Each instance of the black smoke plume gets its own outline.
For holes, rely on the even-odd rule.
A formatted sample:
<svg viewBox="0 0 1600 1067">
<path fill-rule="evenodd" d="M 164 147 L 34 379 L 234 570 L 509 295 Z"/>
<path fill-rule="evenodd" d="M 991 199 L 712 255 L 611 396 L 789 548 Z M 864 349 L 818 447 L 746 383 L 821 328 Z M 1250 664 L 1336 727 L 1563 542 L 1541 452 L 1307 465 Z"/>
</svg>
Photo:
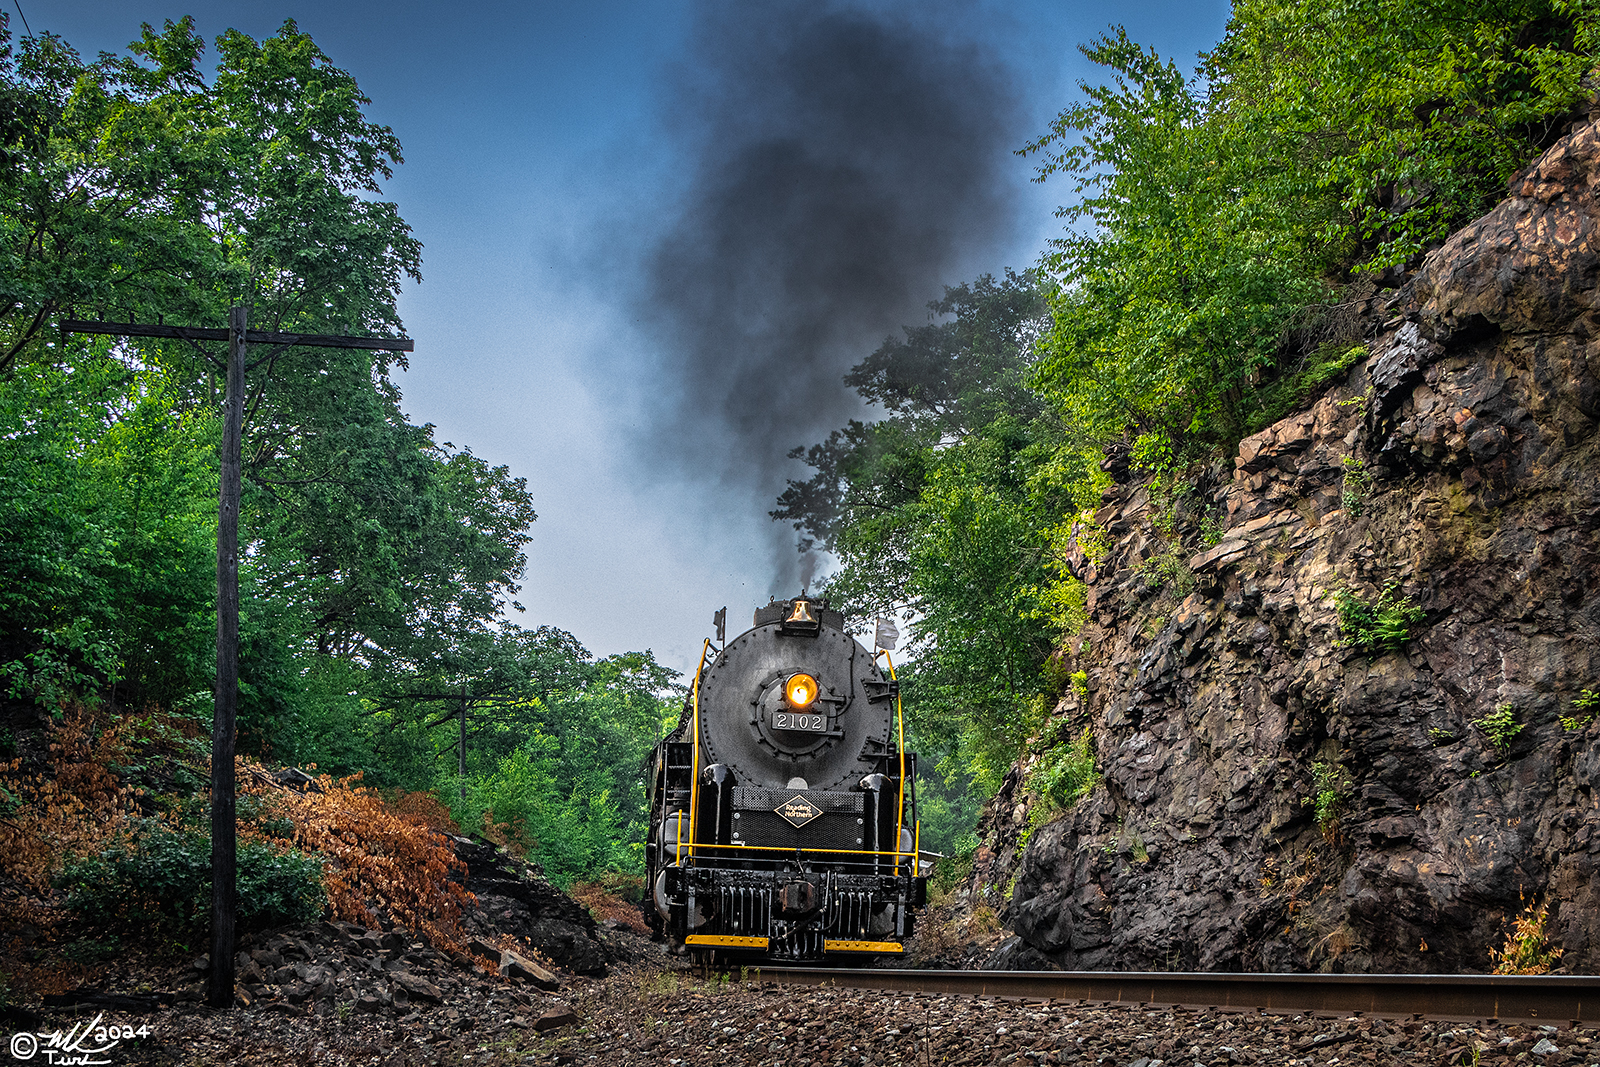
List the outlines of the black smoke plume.
<svg viewBox="0 0 1600 1067">
<path fill-rule="evenodd" d="M 694 55 L 676 85 L 673 129 L 696 162 L 684 203 L 649 259 L 647 312 L 667 352 L 662 372 L 664 421 L 651 435 L 676 460 L 764 514 L 799 466 L 785 457 L 792 448 L 815 442 L 863 409 L 840 378 L 901 324 L 926 321 L 925 305 L 962 271 L 996 269 L 984 259 L 1006 245 L 1012 233 L 1019 109 L 1007 70 L 991 50 L 974 43 L 944 4 L 867 11 L 830 2 L 707 1 L 699 13 Z M 793 595 L 799 561 L 789 527 L 772 524 L 778 551 L 773 592 Z"/>
</svg>

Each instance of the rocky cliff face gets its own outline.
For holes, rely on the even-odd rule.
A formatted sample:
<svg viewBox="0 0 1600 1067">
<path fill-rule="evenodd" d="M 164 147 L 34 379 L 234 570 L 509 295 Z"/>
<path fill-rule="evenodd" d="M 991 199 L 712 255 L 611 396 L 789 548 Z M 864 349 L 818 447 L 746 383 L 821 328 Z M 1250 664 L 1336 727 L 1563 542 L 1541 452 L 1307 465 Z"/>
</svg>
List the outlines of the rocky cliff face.
<svg viewBox="0 0 1600 1067">
<path fill-rule="evenodd" d="M 1405 286 L 1365 301 L 1369 355 L 1313 406 L 1242 442 L 1235 463 L 1174 504 L 1123 474 L 1098 517 L 1112 548 L 1101 560 L 1076 560 L 1088 584 L 1091 621 L 1064 654 L 1067 671 L 1084 671 L 1088 685 L 1059 705 L 1047 738 L 1093 728 L 1102 782 L 1063 817 L 1040 819 L 1023 784 L 1038 754 L 1018 765 L 988 814 L 977 875 L 1019 936 L 1000 950 L 995 965 L 1146 969 L 1482 971 L 1524 898 L 1549 902 L 1551 939 L 1572 972 L 1600 971 L 1600 723 L 1569 730 L 1574 698 L 1600 683 L 1600 127 L 1582 125 L 1512 183 L 1509 199 L 1433 253 Z M 1392 647 L 1359 648 L 1340 621 L 1336 593 L 1373 606 L 1387 588 L 1391 605 L 1420 607 L 1420 620 L 1390 612 Z M 1151 567 L 1168 544 L 1155 525 L 1162 518 L 1182 535 L 1184 566 Z M 1498 713 L 1507 728 L 1497 734 L 1480 721 Z M 1313 795 L 1327 792 L 1320 820 Z"/>
</svg>

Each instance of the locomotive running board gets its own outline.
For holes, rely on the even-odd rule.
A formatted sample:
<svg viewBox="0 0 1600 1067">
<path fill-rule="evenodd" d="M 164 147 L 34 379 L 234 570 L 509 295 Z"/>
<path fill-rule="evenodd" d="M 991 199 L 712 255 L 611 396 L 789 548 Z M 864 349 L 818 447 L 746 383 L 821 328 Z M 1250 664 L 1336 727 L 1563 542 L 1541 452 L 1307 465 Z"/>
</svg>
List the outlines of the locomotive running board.
<svg viewBox="0 0 1600 1067">
<path fill-rule="evenodd" d="M 765 937 L 726 935 L 688 935 L 683 942 L 690 946 L 700 946 L 765 949 L 769 948 L 769 939 Z"/>
<path fill-rule="evenodd" d="M 893 942 L 864 941 L 854 940 L 839 940 L 825 939 L 824 944 L 824 952 L 858 952 L 903 953 L 905 948 L 902 944 Z"/>
</svg>

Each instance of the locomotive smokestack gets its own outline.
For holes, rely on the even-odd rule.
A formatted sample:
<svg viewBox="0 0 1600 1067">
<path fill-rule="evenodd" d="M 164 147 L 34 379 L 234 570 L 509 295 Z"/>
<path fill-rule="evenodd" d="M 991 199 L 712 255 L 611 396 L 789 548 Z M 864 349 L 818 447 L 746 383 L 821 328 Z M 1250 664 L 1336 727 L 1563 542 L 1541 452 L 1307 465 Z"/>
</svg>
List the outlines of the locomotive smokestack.
<svg viewBox="0 0 1600 1067">
<path fill-rule="evenodd" d="M 669 350 L 657 395 L 669 397 L 649 435 L 653 452 L 669 461 L 743 499 L 721 505 L 764 514 L 798 466 L 786 458 L 792 447 L 811 444 L 863 410 L 840 379 L 890 332 L 922 319 L 941 286 L 991 266 L 990 251 L 1007 245 L 1015 221 L 1006 181 L 1021 134 L 1018 105 L 1002 62 L 943 7 L 925 18 L 923 7 L 860 10 L 825 1 L 703 0 L 693 56 L 675 85 L 675 135 L 696 160 L 680 213 L 649 257 L 645 312 Z M 800 567 L 789 528 L 773 524 L 774 591 L 794 590 Z"/>
</svg>

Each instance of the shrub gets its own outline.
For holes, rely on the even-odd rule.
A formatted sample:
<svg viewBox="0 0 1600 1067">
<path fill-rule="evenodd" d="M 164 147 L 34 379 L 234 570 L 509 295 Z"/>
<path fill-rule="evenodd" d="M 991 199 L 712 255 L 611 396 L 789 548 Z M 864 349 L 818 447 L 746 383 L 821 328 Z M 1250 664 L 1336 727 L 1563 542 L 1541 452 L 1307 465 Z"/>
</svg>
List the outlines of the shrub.
<svg viewBox="0 0 1600 1067">
<path fill-rule="evenodd" d="M 1030 777 L 1030 789 L 1043 803 L 1034 809 L 1046 814 L 1070 808 L 1076 801 L 1090 792 L 1101 779 L 1095 768 L 1092 731 L 1087 726 L 1075 740 L 1057 746 L 1043 756 Z"/>
<path fill-rule="evenodd" d="M 1188 556 L 1180 544 L 1172 543 L 1164 550 L 1145 561 L 1141 574 L 1148 588 L 1164 587 L 1175 598 L 1186 597 L 1196 585 L 1195 575 L 1188 565 Z"/>
<path fill-rule="evenodd" d="M 1600 692 L 1586 688 L 1571 703 L 1576 710 L 1576 714 L 1560 717 L 1560 723 L 1566 731 L 1574 731 L 1586 728 L 1600 711 Z"/>
<path fill-rule="evenodd" d="M 1347 589 L 1338 590 L 1333 593 L 1338 613 L 1339 623 L 1345 644 L 1364 650 L 1375 656 L 1385 651 L 1401 649 L 1412 637 L 1415 629 L 1425 618 L 1425 611 L 1408 598 L 1396 595 L 1398 583 L 1390 583 L 1371 604 Z"/>
<path fill-rule="evenodd" d="M 1563 948 L 1548 946 L 1547 939 L 1548 906 L 1526 901 L 1526 896 L 1521 898 L 1525 905 L 1523 911 L 1512 920 L 1501 949 L 1490 949 L 1490 958 L 1494 964 L 1493 973 L 1531 975 L 1548 973 L 1553 965 L 1563 954 Z"/>
<path fill-rule="evenodd" d="M 1502 759 L 1508 757 L 1513 740 L 1525 728 L 1518 720 L 1515 706 L 1510 703 L 1502 703 L 1496 707 L 1494 712 L 1479 719 L 1473 720 L 1473 725 L 1480 729 L 1491 746 Z"/>
<path fill-rule="evenodd" d="M 936 897 L 946 895 L 957 890 L 971 878 L 979 842 L 976 834 L 969 831 L 957 841 L 952 854 L 940 857 L 936 862 L 934 870 L 929 882 L 931 890 Z"/>
<path fill-rule="evenodd" d="M 1352 456 L 1345 456 L 1342 461 L 1344 471 L 1341 504 L 1347 515 L 1352 518 L 1359 518 L 1363 512 L 1366 493 L 1370 486 L 1371 476 L 1363 462 Z"/>
<path fill-rule="evenodd" d="M 1313 794 L 1305 799 L 1307 803 L 1313 806 L 1316 823 L 1325 841 L 1336 845 L 1340 839 L 1340 821 L 1349 784 L 1343 769 L 1338 763 L 1330 761 L 1315 761 L 1312 766 L 1313 780 Z"/>
<path fill-rule="evenodd" d="M 0 765 L 0 808 L 6 809 L 0 821 L 0 878 L 13 880 L 42 895 L 65 854 L 92 855 L 111 841 L 123 828 L 139 797 L 122 786 L 111 766 L 124 760 L 126 722 L 113 721 L 80 705 L 68 705 L 49 729 L 48 768 L 25 768 L 24 761 L 15 758 Z"/>
<path fill-rule="evenodd" d="M 157 931 L 176 935 L 203 927 L 209 920 L 212 878 L 209 836 L 190 830 L 177 829 L 156 820 L 139 820 L 132 834 L 90 855 L 70 857 L 52 883 L 66 894 L 66 908 L 96 925 L 132 932 Z M 321 886 L 322 860 L 290 850 L 283 851 L 265 842 L 246 839 L 237 844 L 238 924 L 245 929 L 258 929 L 310 922 L 320 915 L 327 900 Z"/>
<path fill-rule="evenodd" d="M 443 950 L 461 950 L 461 906 L 474 900 L 461 884 L 466 867 L 455 855 L 448 838 L 427 824 L 438 817 L 435 805 L 421 803 L 422 814 L 397 813 L 376 791 L 360 786 L 360 775 L 338 780 L 323 774 L 304 792 L 280 786 L 257 766 L 240 759 L 238 774 L 241 793 L 260 797 L 263 819 L 289 818 L 293 824 L 294 843 L 303 850 L 324 854 L 330 860 L 323 879 L 330 909 L 337 918 L 370 926 L 377 921 L 374 906 Z"/>
</svg>

